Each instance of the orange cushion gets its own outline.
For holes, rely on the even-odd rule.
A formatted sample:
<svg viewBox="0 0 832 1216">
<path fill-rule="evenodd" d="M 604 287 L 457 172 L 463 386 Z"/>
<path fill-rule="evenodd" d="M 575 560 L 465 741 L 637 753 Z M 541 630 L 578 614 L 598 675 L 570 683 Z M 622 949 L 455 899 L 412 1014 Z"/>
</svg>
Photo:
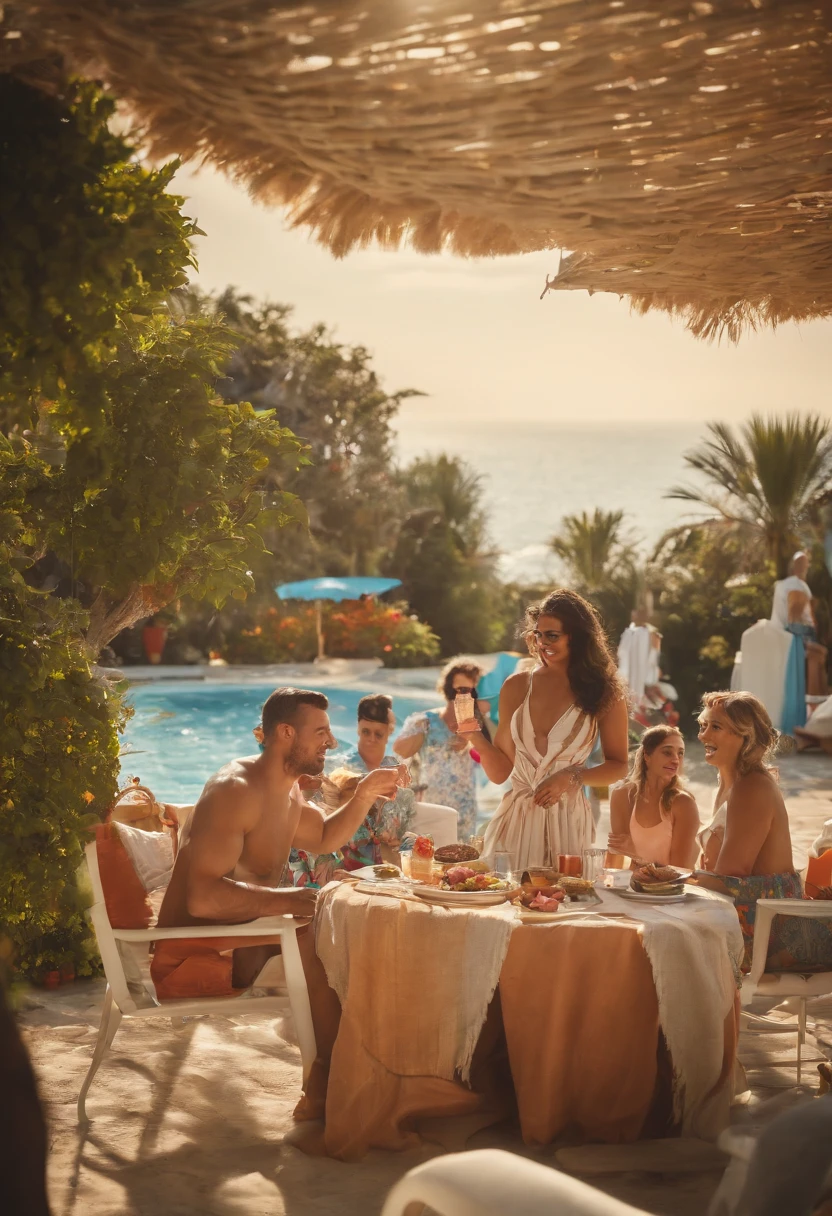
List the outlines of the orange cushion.
<svg viewBox="0 0 832 1216">
<path fill-rule="evenodd" d="M 97 858 L 108 918 L 112 927 L 119 929 L 140 929 L 149 927 L 153 913 L 147 893 L 137 875 L 127 852 L 114 824 L 96 824 L 95 831 Z"/>
<path fill-rule="evenodd" d="M 805 885 L 805 893 L 808 898 L 816 898 L 819 891 L 832 886 L 832 849 L 828 849 L 817 858 L 809 857 Z"/>
</svg>

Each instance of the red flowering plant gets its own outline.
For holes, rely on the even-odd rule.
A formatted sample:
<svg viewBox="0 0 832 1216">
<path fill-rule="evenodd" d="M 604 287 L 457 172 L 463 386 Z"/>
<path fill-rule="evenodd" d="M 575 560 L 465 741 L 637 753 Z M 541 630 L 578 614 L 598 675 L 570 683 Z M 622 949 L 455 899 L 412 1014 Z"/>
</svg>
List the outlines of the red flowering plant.
<svg viewBox="0 0 832 1216">
<path fill-rule="evenodd" d="M 392 606 L 369 600 L 324 606 L 323 621 L 327 654 L 333 657 L 358 658 L 381 658 L 386 666 L 412 666 L 429 665 L 439 658 L 439 642 L 428 626 L 408 614 L 404 605 Z M 290 611 L 276 606 L 263 610 L 228 636 L 223 656 L 231 663 L 274 663 L 291 661 L 310 662 L 317 653 L 315 610 L 310 604 Z"/>
</svg>

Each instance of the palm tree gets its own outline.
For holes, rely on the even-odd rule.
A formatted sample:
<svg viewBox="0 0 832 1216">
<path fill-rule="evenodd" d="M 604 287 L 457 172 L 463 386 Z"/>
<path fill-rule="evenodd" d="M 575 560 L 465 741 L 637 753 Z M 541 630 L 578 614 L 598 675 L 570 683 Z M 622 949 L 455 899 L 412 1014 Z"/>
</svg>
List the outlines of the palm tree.
<svg viewBox="0 0 832 1216">
<path fill-rule="evenodd" d="M 633 546 L 624 540 L 623 527 L 624 511 L 606 511 L 596 508 L 592 516 L 585 511 L 580 514 L 563 516 L 559 531 L 550 539 L 549 546 L 566 566 L 571 577 L 583 591 L 593 592 L 605 589 L 633 571 L 635 563 Z"/>
<path fill-rule="evenodd" d="M 818 416 L 791 414 L 782 419 L 754 415 L 736 432 L 724 423 L 708 423 L 709 439 L 685 456 L 686 465 L 704 476 L 710 486 L 674 486 L 666 496 L 707 507 L 711 513 L 710 522 L 721 521 L 734 527 L 750 541 L 761 541 L 768 558 L 775 562 L 778 578 L 787 574 L 788 559 L 812 521 L 819 504 L 832 485 L 832 425 Z"/>
</svg>

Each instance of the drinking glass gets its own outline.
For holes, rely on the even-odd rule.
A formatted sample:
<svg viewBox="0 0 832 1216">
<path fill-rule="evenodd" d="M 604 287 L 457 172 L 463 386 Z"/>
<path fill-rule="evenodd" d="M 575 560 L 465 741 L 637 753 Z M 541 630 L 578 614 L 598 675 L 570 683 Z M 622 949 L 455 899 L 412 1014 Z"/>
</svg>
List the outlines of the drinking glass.
<svg viewBox="0 0 832 1216">
<path fill-rule="evenodd" d="M 582 858 L 578 855 L 572 855 L 558 854 L 558 870 L 561 874 L 572 877 L 580 877 L 582 873 Z"/>
<path fill-rule="evenodd" d="M 476 849 L 479 855 L 481 855 L 484 847 L 484 836 L 470 835 L 467 842 L 472 847 Z"/>
<path fill-rule="evenodd" d="M 515 854 L 511 852 L 502 851 L 494 853 L 494 871 L 500 878 L 507 879 L 512 879 L 515 866 Z"/>
<path fill-rule="evenodd" d="M 606 856 L 606 850 L 602 849 L 587 849 L 582 852 L 582 874 L 583 878 L 595 882 L 602 874 L 604 869 Z"/>
</svg>

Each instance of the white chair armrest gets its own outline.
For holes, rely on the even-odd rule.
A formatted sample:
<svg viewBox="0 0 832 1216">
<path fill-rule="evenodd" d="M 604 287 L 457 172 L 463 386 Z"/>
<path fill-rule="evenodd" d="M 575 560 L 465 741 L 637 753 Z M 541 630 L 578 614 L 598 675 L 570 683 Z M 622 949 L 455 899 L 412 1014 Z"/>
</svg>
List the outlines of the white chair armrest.
<svg viewBox="0 0 832 1216">
<path fill-rule="evenodd" d="M 643 1216 L 643 1210 L 633 1208 L 555 1169 L 501 1150 L 476 1150 L 469 1152 L 442 1156 L 414 1168 L 391 1189 L 382 1210 L 382 1216 L 404 1216 L 412 1204 L 421 1203 L 443 1216 L 514 1216 L 521 1210 L 549 1212 L 564 1216 Z"/>
<path fill-rule="evenodd" d="M 298 927 L 307 922 L 297 920 L 287 915 L 262 917 L 250 922 L 234 925 L 222 924 L 159 928 L 155 927 L 134 930 L 124 929 L 113 929 L 113 935 L 118 940 L 132 942 L 143 942 L 164 940 L 210 938 L 223 937 L 246 937 L 281 936 L 294 935 Z"/>
<path fill-rule="evenodd" d="M 832 901 L 818 901 L 799 899 L 762 898 L 757 901 L 751 971 L 748 978 L 751 984 L 756 986 L 765 972 L 772 924 L 775 916 L 779 915 L 800 917 L 807 919 L 823 919 L 832 920 Z"/>
</svg>

